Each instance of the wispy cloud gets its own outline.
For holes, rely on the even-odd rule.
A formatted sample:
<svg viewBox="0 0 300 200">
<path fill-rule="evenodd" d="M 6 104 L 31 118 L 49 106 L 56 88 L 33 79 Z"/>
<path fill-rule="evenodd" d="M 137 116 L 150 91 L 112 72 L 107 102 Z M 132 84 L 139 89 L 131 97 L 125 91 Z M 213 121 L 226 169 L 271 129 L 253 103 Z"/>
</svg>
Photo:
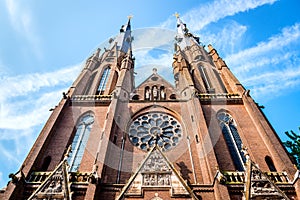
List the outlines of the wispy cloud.
<svg viewBox="0 0 300 200">
<path fill-rule="evenodd" d="M 21 130 L 30 128 L 40 124 L 50 115 L 49 109 L 55 106 L 57 102 L 61 99 L 62 95 L 61 96 L 62 91 L 66 91 L 65 89 L 63 90 L 56 90 L 52 92 L 48 92 L 44 94 L 39 94 L 42 96 L 31 99 L 23 99 L 19 102 L 13 105 L 9 103 L 4 103 L 1 105 L 0 124 L 1 129 L 16 129 Z M 7 138 L 15 137 L 8 133 Z M 5 134 L 3 133 L 0 139 Z"/>
<path fill-rule="evenodd" d="M 157 27 L 148 27 L 150 28 L 137 29 L 133 31 L 134 40 L 133 41 L 133 51 L 135 52 L 141 50 L 157 48 L 172 52 L 173 50 L 173 41 L 176 33 L 173 28 L 173 30 Z"/>
<path fill-rule="evenodd" d="M 63 83 L 67 83 L 74 80 L 79 71 L 81 63 L 76 65 L 67 67 L 58 70 L 53 72 L 43 73 L 36 73 L 24 75 L 8 76 L 0 77 L 0 80 L 3 84 L 0 85 L 0 98 L 6 98 L 20 96 L 24 96 L 31 92 L 35 92 L 44 87 L 54 87 Z"/>
<path fill-rule="evenodd" d="M 298 87 L 300 84 L 300 67 L 300 58 L 299 60 L 300 53 L 298 47 L 300 40 L 300 24 L 297 23 L 292 26 L 283 28 L 280 33 L 270 37 L 267 41 L 260 42 L 256 46 L 245 49 L 237 53 L 227 56 L 225 59 L 229 66 L 247 88 L 252 90 L 253 96 L 257 99 L 265 101 L 276 96 L 279 96 L 285 90 Z"/>
<path fill-rule="evenodd" d="M 238 13 L 247 11 L 251 9 L 253 9 L 266 4 L 271 4 L 275 2 L 277 0 L 246 0 L 248 1 L 241 0 L 237 0 L 233 1 L 229 0 L 216 0 L 211 3 L 209 3 L 198 8 L 192 10 L 181 17 L 189 22 L 189 25 L 192 30 L 199 30 L 206 26 L 207 25 L 213 22 L 217 22 L 219 20 L 228 16 L 232 16 Z M 211 15 L 210 13 L 209 15 L 207 11 L 212 11 Z"/>
<path fill-rule="evenodd" d="M 22 36 L 23 36 L 30 42 L 33 49 L 37 56 L 41 56 L 40 44 L 40 40 L 38 35 L 36 34 L 34 25 L 33 20 L 32 14 L 30 10 L 27 5 L 28 2 L 24 1 L 10 0 L 5 0 L 6 8 L 8 12 L 10 21 L 13 28 Z"/>
<path fill-rule="evenodd" d="M 184 14 L 180 17 L 186 22 L 187 22 L 190 30 L 195 31 L 201 30 L 202 28 L 211 23 L 215 22 L 228 16 L 232 16 L 238 13 L 247 11 L 258 7 L 264 5 L 268 4 L 272 4 L 278 0 L 246 0 L 248 1 L 240 0 L 234 0 L 236 1 L 228 0 L 214 0 L 214 1 L 202 5 L 191 10 Z M 167 20 L 160 25 L 163 27 L 169 27 L 174 24 L 174 16 L 170 16 L 168 20 Z"/>
<path fill-rule="evenodd" d="M 80 65 L 73 66 L 70 66 L 57 71 L 46 73 L 40 73 L 21 75 L 10 77 L 2 77 L 1 80 L 2 83 L 0 87 L 0 128 L 9 129 L 26 129 L 40 124 L 49 114 L 48 110 L 56 104 L 61 96 L 62 91 L 68 87 L 76 77 L 80 69 Z"/>
<path fill-rule="evenodd" d="M 273 72 L 269 72 L 254 76 L 252 76 L 249 78 L 244 80 L 245 85 L 248 85 L 249 88 L 252 88 L 252 95 L 264 101 L 279 96 L 297 88 L 300 86 L 300 67 L 298 66 L 293 69 L 294 70 L 289 69 L 279 70 Z"/>
<path fill-rule="evenodd" d="M 155 49 L 151 51 L 150 52 L 146 50 L 141 50 L 135 53 L 136 58 L 136 66 L 135 70 L 137 73 L 136 79 L 135 80 L 137 85 L 139 84 L 152 74 L 152 69 L 155 68 L 158 70 L 158 74 L 162 75 L 165 79 L 171 83 L 173 83 L 173 76 L 171 72 L 172 72 L 172 53 L 166 52 L 168 51 L 164 51 L 156 50 L 159 51 L 159 55 L 156 55 Z"/>
<path fill-rule="evenodd" d="M 36 138 L 41 129 L 41 126 L 46 120 L 50 114 L 49 109 L 55 107 L 62 97 L 62 91 L 66 91 L 67 89 L 75 79 L 81 68 L 81 64 L 66 67 L 60 70 L 46 73 L 38 73 L 12 76 L 4 75 L 0 76 L 0 101 L 0 150 L 1 154 L 0 163 L 6 162 L 6 166 L 1 166 L 1 170 L 13 172 L 14 168 L 19 167 L 26 154 Z M 5 184 L 0 175 L 0 184 L 3 185 Z"/>
<path fill-rule="evenodd" d="M 218 24 L 217 28 L 215 27 L 211 27 L 202 29 L 199 33 L 201 41 L 205 41 L 206 44 L 213 44 L 214 47 L 217 47 L 218 51 L 221 52 L 228 54 L 231 54 L 238 51 L 242 48 L 243 44 L 243 39 L 247 30 L 247 27 L 233 20 L 229 20 L 227 21 L 221 25 Z"/>
<path fill-rule="evenodd" d="M 259 43 L 255 47 L 249 48 L 227 57 L 226 60 L 231 63 L 231 65 L 238 68 L 238 72 L 240 70 L 247 71 L 257 66 L 261 66 L 263 64 L 259 64 L 261 61 L 261 57 L 266 57 L 267 53 L 270 58 L 270 53 L 274 54 L 275 53 L 282 54 L 276 56 L 282 57 L 283 51 L 288 49 L 289 45 L 293 45 L 294 42 L 299 42 L 300 36 L 300 24 L 296 23 L 295 25 L 288 27 L 283 28 L 280 34 L 270 37 L 268 41 Z M 247 64 L 251 62 L 251 65 Z M 273 59 L 268 59 L 271 60 Z M 267 64 L 269 63 L 264 63 Z"/>
<path fill-rule="evenodd" d="M 135 80 L 137 85 L 144 81 L 148 76 L 152 74 L 152 69 L 157 68 L 159 74 L 165 77 L 168 81 L 172 80 L 171 73 L 169 73 L 172 68 L 173 47 L 174 49 L 173 42 L 176 31 L 163 28 L 153 28 L 148 28 L 138 29 L 133 32 L 134 38 L 133 45 L 133 49 L 134 55 L 136 59 L 135 64 L 135 72 L 138 72 Z"/>
<path fill-rule="evenodd" d="M 12 150 L 6 150 L 8 149 L 4 148 L 0 145 L 0 148 L 1 154 L 7 158 L 8 158 L 9 161 L 12 161 L 17 163 L 20 164 L 20 161 L 15 157 L 11 151 Z"/>
</svg>

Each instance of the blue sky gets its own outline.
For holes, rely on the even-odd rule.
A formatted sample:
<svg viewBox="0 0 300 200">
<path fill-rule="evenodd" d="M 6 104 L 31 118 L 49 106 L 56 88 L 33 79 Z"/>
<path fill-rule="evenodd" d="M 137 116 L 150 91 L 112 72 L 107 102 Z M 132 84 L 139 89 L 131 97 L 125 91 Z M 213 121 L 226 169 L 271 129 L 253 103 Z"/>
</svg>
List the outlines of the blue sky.
<svg viewBox="0 0 300 200">
<path fill-rule="evenodd" d="M 8 180 L 8 174 L 18 170 L 43 126 L 50 114 L 49 109 L 57 104 L 61 97 L 62 92 L 67 90 L 77 76 L 85 60 L 98 46 L 102 46 L 108 39 L 118 33 L 120 26 L 126 22 L 128 15 L 133 14 L 132 25 L 133 32 L 135 39 L 134 44 L 136 61 L 137 81 L 141 82 L 151 71 L 153 65 L 158 65 L 159 73 L 169 79 L 172 59 L 173 34 L 176 29 L 174 13 L 178 12 L 190 31 L 201 37 L 201 42 L 206 45 L 211 43 L 245 87 L 250 90 L 253 97 L 259 104 L 265 106 L 264 112 L 279 135 L 285 141 L 284 132 L 292 129 L 296 131 L 300 125 L 300 16 L 299 12 L 300 0 L 213 0 L 209 1 L 199 0 L 167 0 L 163 1 L 159 0 L 76 1 L 67 0 L 63 1 L 4 0 L 0 2 L 0 135 L 0 187 L 5 186 Z M 143 71 L 148 70 L 148 74 Z"/>
</svg>

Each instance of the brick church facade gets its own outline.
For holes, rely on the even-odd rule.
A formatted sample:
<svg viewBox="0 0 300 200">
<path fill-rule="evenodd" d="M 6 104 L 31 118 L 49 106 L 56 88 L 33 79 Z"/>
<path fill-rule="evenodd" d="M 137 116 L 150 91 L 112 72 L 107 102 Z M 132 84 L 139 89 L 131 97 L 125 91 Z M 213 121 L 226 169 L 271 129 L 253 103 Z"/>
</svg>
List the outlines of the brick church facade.
<svg viewBox="0 0 300 200">
<path fill-rule="evenodd" d="M 177 33 L 175 37 L 175 49 L 169 73 L 173 73 L 175 84 L 171 84 L 163 78 L 155 68 L 146 80 L 136 87 L 134 78 L 135 60 L 132 48 L 131 21 L 122 26 L 118 35 L 110 41 L 110 47 L 102 52 L 99 48 L 86 62 L 81 72 L 52 113 L 18 172 L 10 175 L 11 179 L 4 191 L 0 192 L 0 199 L 8 199 L 12 200 L 23 199 L 35 200 L 54 199 L 82 200 L 86 199 L 125 200 L 197 199 L 201 200 L 224 199 L 300 199 L 299 173 L 277 135 L 258 105 L 230 70 L 214 48 L 209 44 L 206 50 L 177 15 Z"/>
</svg>

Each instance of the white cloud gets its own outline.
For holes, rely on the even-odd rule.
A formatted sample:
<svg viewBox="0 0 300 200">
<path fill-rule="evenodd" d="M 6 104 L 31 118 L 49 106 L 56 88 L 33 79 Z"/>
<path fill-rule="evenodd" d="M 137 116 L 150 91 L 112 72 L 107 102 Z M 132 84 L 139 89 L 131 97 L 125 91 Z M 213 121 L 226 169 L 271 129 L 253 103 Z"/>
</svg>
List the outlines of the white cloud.
<svg viewBox="0 0 300 200">
<path fill-rule="evenodd" d="M 158 74 L 165 78 L 165 79 L 171 83 L 173 83 L 172 66 L 172 57 L 173 59 L 172 53 L 166 52 L 162 52 L 157 56 L 153 56 L 154 53 L 155 55 L 156 48 L 151 51 L 145 49 L 143 50 L 138 51 L 135 53 L 136 61 L 136 65 L 135 70 L 137 73 L 136 80 L 136 84 L 138 85 L 152 74 L 152 69 L 156 67 Z"/>
<path fill-rule="evenodd" d="M 206 4 L 192 10 L 182 16 L 184 20 L 189 22 L 189 26 L 191 30 L 199 30 L 206 26 L 207 25 L 213 22 L 217 22 L 219 20 L 228 16 L 232 16 L 240 12 L 244 12 L 258 7 L 267 4 L 271 4 L 275 2 L 277 0 L 246 0 L 248 1 L 240 0 L 234 0 L 236 1 L 228 0 L 216 0 L 211 3 Z"/>
<path fill-rule="evenodd" d="M 272 4 L 278 0 L 235 0 L 236 1 L 228 0 L 216 0 L 205 4 L 201 4 L 201 6 L 193 9 L 182 15 L 181 18 L 187 23 L 190 30 L 195 31 L 200 30 L 207 25 L 213 22 L 215 22 L 228 16 L 232 16 L 238 13 L 247 11 L 258 7 L 264 5 L 268 4 Z M 166 21 L 161 24 L 162 27 L 174 27 L 174 16 L 170 17 Z"/>
<path fill-rule="evenodd" d="M 256 46 L 246 49 L 234 54 L 228 56 L 224 59 L 234 73 L 247 88 L 252 90 L 253 96 L 257 99 L 264 101 L 275 97 L 287 92 L 292 88 L 297 88 L 300 84 L 300 62 L 299 56 L 300 54 L 298 46 L 300 42 L 300 24 L 296 23 L 295 25 L 283 28 L 281 32 L 271 37 L 266 41 L 258 43 Z"/>
<path fill-rule="evenodd" d="M 8 149 L 4 148 L 3 147 L 0 143 L 0 149 L 1 155 L 7 158 L 9 160 L 7 161 L 12 161 L 18 164 L 22 164 L 20 162 L 12 152 L 11 150 L 6 150 Z"/>
<path fill-rule="evenodd" d="M 37 73 L 33 74 L 21 75 L 10 77 L 3 77 L 1 81 L 3 83 L 0 87 L 0 128 L 7 129 L 18 129 L 20 130 L 29 128 L 38 125 L 46 119 L 49 114 L 49 109 L 54 106 L 62 96 L 61 92 L 66 90 L 65 88 L 69 86 L 76 77 L 80 68 L 79 64 L 56 71 L 42 74 Z"/>
<path fill-rule="evenodd" d="M 249 78 L 243 80 L 247 85 L 251 86 L 257 82 L 261 82 L 264 85 L 273 85 L 280 86 L 282 87 L 285 82 L 288 82 L 287 86 L 295 85 L 291 83 L 297 83 L 300 79 L 300 67 L 293 67 L 293 69 L 286 69 L 274 71 L 270 71 L 266 73 L 261 74 L 257 74 L 254 76 L 249 76 Z"/>
<path fill-rule="evenodd" d="M 73 66 L 67 67 L 53 72 L 43 73 L 25 74 L 27 75 L 8 76 L 0 77 L 0 80 L 3 84 L 0 85 L 0 103 L 2 98 L 6 99 L 12 97 L 20 96 L 24 96 L 31 92 L 35 92 L 39 90 L 44 87 L 53 87 L 59 85 L 63 83 L 68 83 L 75 80 L 76 76 L 77 76 L 80 69 L 81 63 Z"/>
<path fill-rule="evenodd" d="M 35 33 L 35 28 L 34 26 L 32 14 L 30 10 L 27 5 L 28 2 L 26 1 L 9 0 L 5 0 L 6 6 L 6 8 L 8 12 L 10 21 L 12 26 L 20 35 L 25 37 L 31 44 L 31 48 L 33 49 L 37 56 L 41 57 L 40 42 L 39 36 Z"/>
<path fill-rule="evenodd" d="M 292 45 L 292 43 L 298 41 L 299 43 L 300 35 L 300 24 L 296 23 L 296 24 L 290 27 L 287 27 L 283 28 L 281 33 L 272 37 L 271 36 L 267 42 L 262 42 L 258 44 L 254 47 L 241 51 L 238 53 L 231 55 L 226 58 L 226 61 L 231 64 L 231 66 L 239 67 L 243 70 L 248 70 L 252 68 L 255 68 L 255 66 L 261 66 L 261 64 L 256 65 L 255 62 L 261 62 L 261 57 L 266 57 L 267 53 L 269 58 L 270 57 L 270 53 L 274 54 L 276 52 L 280 54 L 282 54 L 283 48 L 287 47 L 288 45 Z M 248 63 L 252 63 L 252 65 L 247 65 L 246 67 L 243 65 Z"/>
<path fill-rule="evenodd" d="M 41 126 L 46 120 L 51 113 L 48 109 L 54 108 L 62 97 L 62 91 L 66 91 L 78 74 L 81 64 L 67 67 L 53 72 L 29 74 L 24 75 L 10 76 L 5 75 L 0 78 L 1 83 L 0 88 L 0 128 L 1 132 L 0 137 L 0 151 L 2 156 L 0 162 L 6 162 L 5 166 L 1 167 L 1 170 L 16 170 L 15 167 L 20 165 L 22 161 L 28 152 L 28 149 L 31 147 L 42 127 Z M 0 176 L 0 184 L 3 185 L 5 184 Z"/>
<path fill-rule="evenodd" d="M 133 49 L 134 53 L 137 51 L 141 50 L 157 48 L 163 49 L 172 52 L 173 50 L 173 42 L 176 32 L 173 30 L 166 29 L 164 28 L 155 27 L 151 27 L 149 28 L 137 29 L 133 31 L 134 40 L 133 41 Z"/>
<path fill-rule="evenodd" d="M 244 36 L 247 30 L 247 27 L 236 22 L 236 21 L 231 20 L 227 21 L 227 22 L 217 26 L 218 28 L 213 27 L 207 28 L 202 29 L 199 34 L 199 35 L 203 36 L 203 40 L 201 36 L 201 41 L 205 41 L 205 44 L 212 44 L 219 52 L 223 52 L 227 54 L 231 54 L 238 51 L 241 48 L 243 41 Z"/>
<path fill-rule="evenodd" d="M 57 102 L 61 99 L 62 95 L 61 96 L 63 90 L 55 90 L 55 91 L 42 94 L 38 94 L 42 96 L 30 100 L 26 99 L 22 100 L 16 104 L 4 103 L 0 116 L 0 127 L 3 129 L 15 129 L 22 130 L 30 128 L 40 124 L 50 115 L 49 109 L 55 106 Z M 7 135 L 8 138 L 13 137 L 12 135 Z M 4 135 L 2 134 L 0 138 Z"/>
</svg>

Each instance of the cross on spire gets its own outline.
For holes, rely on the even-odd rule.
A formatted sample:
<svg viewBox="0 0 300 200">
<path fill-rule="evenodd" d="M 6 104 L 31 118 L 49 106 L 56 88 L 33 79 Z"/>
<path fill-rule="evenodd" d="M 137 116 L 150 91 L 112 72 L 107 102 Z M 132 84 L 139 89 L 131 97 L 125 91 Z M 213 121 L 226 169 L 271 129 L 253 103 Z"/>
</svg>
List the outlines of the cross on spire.
<svg viewBox="0 0 300 200">
<path fill-rule="evenodd" d="M 176 12 L 174 15 L 177 19 L 180 17 L 179 13 Z"/>
<path fill-rule="evenodd" d="M 127 16 L 130 21 L 133 17 L 133 15 L 131 14 L 128 16 Z"/>
</svg>

